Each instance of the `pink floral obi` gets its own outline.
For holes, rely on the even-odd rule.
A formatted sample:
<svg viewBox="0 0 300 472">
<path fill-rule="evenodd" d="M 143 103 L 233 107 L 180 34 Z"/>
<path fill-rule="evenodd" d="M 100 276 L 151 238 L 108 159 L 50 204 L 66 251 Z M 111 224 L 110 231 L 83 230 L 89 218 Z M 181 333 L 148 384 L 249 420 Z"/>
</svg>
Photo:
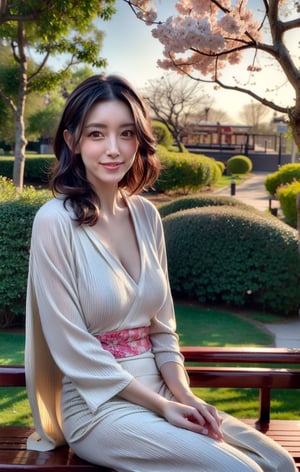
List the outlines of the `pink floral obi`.
<svg viewBox="0 0 300 472">
<path fill-rule="evenodd" d="M 142 327 L 138 328 L 127 329 L 119 331 L 114 331 L 95 336 L 101 343 L 103 348 L 111 353 L 116 358 L 122 358 L 139 355 L 151 349 L 151 342 L 149 336 L 149 327 Z"/>
</svg>

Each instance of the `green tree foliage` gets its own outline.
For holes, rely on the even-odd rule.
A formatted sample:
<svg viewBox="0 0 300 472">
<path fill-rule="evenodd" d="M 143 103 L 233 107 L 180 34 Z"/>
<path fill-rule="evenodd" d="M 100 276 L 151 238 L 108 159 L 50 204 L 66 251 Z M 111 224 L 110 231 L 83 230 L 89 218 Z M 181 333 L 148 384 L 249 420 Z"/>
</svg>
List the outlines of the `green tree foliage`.
<svg viewBox="0 0 300 472">
<path fill-rule="evenodd" d="M 15 124 L 15 160 L 13 176 L 14 184 L 22 190 L 26 143 L 24 116 L 27 96 L 34 91 L 42 93 L 53 89 L 70 77 L 71 67 L 84 63 L 101 68 L 105 67 L 107 61 L 99 56 L 102 40 L 102 32 L 95 27 L 94 19 L 109 20 L 114 12 L 115 0 L 104 0 L 100 2 L 96 0 L 51 0 L 44 2 L 37 0 L 7 0 L 0 11 L 0 22 L 2 45 L 11 45 L 11 63 L 5 74 L 5 82 L 0 82 L 0 96 L 10 107 L 13 113 Z M 55 72 L 46 67 L 50 58 L 57 58 L 63 54 L 66 62 Z M 15 88 L 6 78 L 10 75 L 15 83 Z M 30 59 L 34 52 L 36 58 L 35 63 Z"/>
</svg>

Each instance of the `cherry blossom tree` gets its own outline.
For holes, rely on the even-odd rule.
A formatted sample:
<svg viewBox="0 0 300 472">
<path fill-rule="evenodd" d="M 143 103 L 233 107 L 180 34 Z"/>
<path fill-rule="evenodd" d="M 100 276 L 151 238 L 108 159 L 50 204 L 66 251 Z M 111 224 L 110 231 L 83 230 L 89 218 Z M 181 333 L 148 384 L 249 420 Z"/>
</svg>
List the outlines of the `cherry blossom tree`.
<svg viewBox="0 0 300 472">
<path fill-rule="evenodd" d="M 300 0 L 228 0 L 178 0 L 175 6 L 177 13 L 163 21 L 158 21 L 159 17 L 155 8 L 155 2 L 151 0 L 124 0 L 138 17 L 148 25 L 153 25 L 152 35 L 164 45 L 163 57 L 157 61 L 161 69 L 172 70 L 186 74 L 195 80 L 214 84 L 216 88 L 223 88 L 243 93 L 281 114 L 287 115 L 296 144 L 300 148 L 300 79 L 298 41 L 300 30 Z M 288 85 L 292 98 L 287 100 L 287 93 L 280 92 L 279 78 Z M 275 65 L 276 69 L 266 83 L 264 78 L 258 75 Z M 240 65 L 237 75 L 230 75 L 227 71 L 235 65 Z M 296 47 L 290 42 L 293 38 L 297 43 Z M 246 63 L 244 76 L 242 72 L 242 67 Z M 242 80 L 241 76 L 245 77 L 247 73 L 247 80 Z"/>
</svg>

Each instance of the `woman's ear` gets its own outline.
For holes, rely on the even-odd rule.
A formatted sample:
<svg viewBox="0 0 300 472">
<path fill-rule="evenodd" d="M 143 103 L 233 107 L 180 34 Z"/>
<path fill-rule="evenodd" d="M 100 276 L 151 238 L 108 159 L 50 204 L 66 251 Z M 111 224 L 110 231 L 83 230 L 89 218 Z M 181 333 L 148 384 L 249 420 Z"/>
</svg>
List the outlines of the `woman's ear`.
<svg viewBox="0 0 300 472">
<path fill-rule="evenodd" d="M 67 145 L 72 152 L 73 152 L 73 136 L 66 128 L 63 133 L 64 139 Z M 80 153 L 80 149 L 79 151 L 78 146 L 76 146 L 75 151 L 76 153 Z"/>
</svg>

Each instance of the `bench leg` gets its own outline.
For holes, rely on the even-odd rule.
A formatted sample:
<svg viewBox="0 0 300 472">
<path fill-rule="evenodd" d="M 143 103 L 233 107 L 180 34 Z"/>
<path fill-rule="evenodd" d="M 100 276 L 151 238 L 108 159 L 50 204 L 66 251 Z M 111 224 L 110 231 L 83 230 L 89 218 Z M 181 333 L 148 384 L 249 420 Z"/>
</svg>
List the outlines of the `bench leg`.
<svg viewBox="0 0 300 472">
<path fill-rule="evenodd" d="M 256 428 L 261 431 L 264 432 L 268 431 L 270 420 L 270 413 L 271 393 L 271 389 L 268 387 L 261 387 L 259 393 L 259 399 L 260 403 L 259 410 L 259 417 L 255 424 Z"/>
</svg>

